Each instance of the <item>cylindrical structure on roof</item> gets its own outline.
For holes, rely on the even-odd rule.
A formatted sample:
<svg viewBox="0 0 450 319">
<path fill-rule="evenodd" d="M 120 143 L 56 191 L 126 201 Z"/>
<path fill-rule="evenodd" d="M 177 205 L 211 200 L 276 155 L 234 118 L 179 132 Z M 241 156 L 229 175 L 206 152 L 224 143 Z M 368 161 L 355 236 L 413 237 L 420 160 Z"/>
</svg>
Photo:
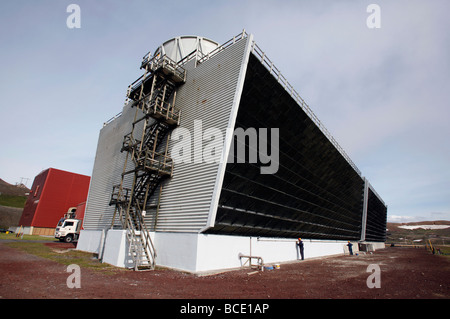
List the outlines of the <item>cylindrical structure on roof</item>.
<svg viewBox="0 0 450 319">
<path fill-rule="evenodd" d="M 216 42 L 207 38 L 198 36 L 179 36 L 171 39 L 165 42 L 161 45 L 155 50 L 154 56 L 157 56 L 158 54 L 165 55 L 174 61 L 177 62 L 181 60 L 190 54 L 196 51 L 198 55 L 202 56 L 207 54 L 217 48 L 220 45 Z"/>
</svg>

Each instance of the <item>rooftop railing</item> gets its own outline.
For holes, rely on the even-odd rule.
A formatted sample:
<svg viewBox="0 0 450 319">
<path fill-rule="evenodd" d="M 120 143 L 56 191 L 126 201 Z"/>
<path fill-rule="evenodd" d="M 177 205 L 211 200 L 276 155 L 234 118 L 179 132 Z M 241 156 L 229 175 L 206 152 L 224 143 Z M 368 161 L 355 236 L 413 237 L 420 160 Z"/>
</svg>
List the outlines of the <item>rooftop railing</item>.
<svg viewBox="0 0 450 319">
<path fill-rule="evenodd" d="M 105 122 L 103 123 L 103 127 L 107 126 L 109 124 L 118 118 L 122 115 L 122 112 L 120 112 L 117 114 L 116 115 Z"/>
</svg>

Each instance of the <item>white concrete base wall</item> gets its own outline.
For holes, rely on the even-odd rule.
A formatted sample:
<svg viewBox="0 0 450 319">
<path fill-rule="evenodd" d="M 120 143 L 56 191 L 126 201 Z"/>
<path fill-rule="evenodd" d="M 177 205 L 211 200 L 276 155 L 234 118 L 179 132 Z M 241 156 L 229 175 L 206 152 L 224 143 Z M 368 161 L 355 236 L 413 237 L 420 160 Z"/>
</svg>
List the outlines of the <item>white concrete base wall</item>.
<svg viewBox="0 0 450 319">
<path fill-rule="evenodd" d="M 385 247 L 385 243 L 383 242 L 373 242 L 372 244 L 375 250 L 382 249 L 386 248 Z"/>
<path fill-rule="evenodd" d="M 192 272 L 196 272 L 197 241 L 198 233 L 171 233 L 159 232 L 154 234 L 154 243 L 157 255 L 156 260 L 156 265 Z"/>
<path fill-rule="evenodd" d="M 241 266 L 239 255 L 250 255 L 250 237 L 215 235 L 198 234 L 198 248 L 196 272 L 202 272 L 232 268 L 237 268 Z"/>
<path fill-rule="evenodd" d="M 77 250 L 99 254 L 101 247 L 103 238 L 102 237 L 103 231 L 81 230 L 80 232 L 80 236 L 77 245 Z"/>
<path fill-rule="evenodd" d="M 102 261 L 109 264 L 124 268 L 129 268 L 133 266 L 132 260 L 130 254 L 129 256 L 127 239 L 125 230 L 109 230 L 106 237 L 104 247 L 103 253 L 103 257 Z"/>
<path fill-rule="evenodd" d="M 14 231 L 15 233 L 19 233 L 19 232 L 24 234 L 25 235 L 31 235 L 33 231 L 33 226 L 26 226 L 21 228 L 20 226 L 17 226 Z"/>
<path fill-rule="evenodd" d="M 240 260 L 239 255 L 248 255 L 261 257 L 265 264 L 285 262 L 292 261 L 300 259 L 300 253 L 297 247 L 295 239 L 279 238 L 264 238 L 235 236 L 213 235 L 205 235 L 199 234 L 198 240 L 196 272 L 205 272 L 215 270 L 241 267 L 246 261 L 244 258 Z M 326 241 L 310 240 L 304 239 L 304 255 L 305 259 L 331 255 L 344 254 L 347 242 L 341 241 Z M 254 265 L 257 260 L 253 260 Z"/>
<path fill-rule="evenodd" d="M 209 272 L 237 268 L 241 267 L 247 259 L 240 259 L 239 255 L 249 255 L 261 257 L 266 265 L 269 264 L 293 261 L 300 258 L 295 239 L 246 237 L 242 236 L 213 235 L 192 233 L 174 233 L 159 232 L 151 234 L 157 254 L 156 265 L 196 273 Z M 79 250 L 97 253 L 103 257 L 103 261 L 118 267 L 131 267 L 131 262 L 128 252 L 128 246 L 125 230 L 108 230 L 106 237 L 102 236 L 102 231 L 82 231 L 80 237 L 77 248 Z M 305 259 L 348 253 L 347 241 L 315 240 L 303 239 Z M 384 248 L 384 243 L 377 243 L 373 246 L 377 249 Z M 358 243 L 353 242 L 353 251 L 358 253 Z M 104 237 L 104 246 L 102 243 Z"/>
</svg>

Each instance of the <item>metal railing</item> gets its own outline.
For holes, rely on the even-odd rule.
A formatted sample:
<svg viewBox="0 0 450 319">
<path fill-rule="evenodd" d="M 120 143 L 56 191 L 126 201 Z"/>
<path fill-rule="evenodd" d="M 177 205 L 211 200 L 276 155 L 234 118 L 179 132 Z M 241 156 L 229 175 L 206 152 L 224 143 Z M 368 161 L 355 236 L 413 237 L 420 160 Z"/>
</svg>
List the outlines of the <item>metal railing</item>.
<svg viewBox="0 0 450 319">
<path fill-rule="evenodd" d="M 134 220 L 132 220 L 131 215 L 127 214 L 126 218 L 126 222 L 127 236 L 129 245 L 128 247 L 129 253 L 133 261 L 135 270 L 139 270 L 138 268 L 147 266 L 154 270 L 155 267 L 156 251 L 150 236 L 150 234 L 146 227 L 143 216 L 142 211 L 138 206 L 138 210 L 134 215 L 133 213 Z"/>
<path fill-rule="evenodd" d="M 240 40 L 247 38 L 248 34 L 247 34 L 244 29 L 243 31 L 218 47 L 205 55 L 196 62 L 199 64 L 207 60 L 219 52 L 223 51 L 224 50 L 230 46 L 236 43 Z"/>
<path fill-rule="evenodd" d="M 153 114 L 157 117 L 162 117 L 170 124 L 175 124 L 173 123 L 179 124 L 180 118 L 180 110 L 175 107 L 161 98 L 157 97 L 153 104 L 153 106 L 150 106 L 149 109 L 148 113 L 152 113 Z"/>
<path fill-rule="evenodd" d="M 157 56 L 153 57 L 148 63 L 150 67 L 150 70 L 155 71 L 161 68 L 168 71 L 168 72 L 172 73 L 181 81 L 185 81 L 186 74 L 186 70 L 179 64 L 181 63 L 176 62 L 171 59 L 166 55 L 163 55 L 161 58 L 158 54 Z"/>
<path fill-rule="evenodd" d="M 138 165 L 145 169 L 145 170 L 149 170 L 158 172 L 158 174 L 163 175 L 172 175 L 173 171 L 173 159 L 165 154 L 152 151 L 149 150 L 142 154 L 139 154 L 139 156 L 136 160 Z"/>
<path fill-rule="evenodd" d="M 163 69 L 163 71 L 167 71 L 164 73 L 171 73 L 179 81 L 184 82 L 186 77 L 186 70 L 182 67 L 180 63 L 174 61 L 165 55 L 162 56 L 158 55 L 150 58 L 146 56 L 144 58 L 145 64 L 143 61 L 142 64 L 145 68 L 148 63 L 149 66 L 147 70 L 154 72 L 159 69 Z M 152 76 L 152 72 L 145 72 L 132 83 L 128 86 L 127 93 L 127 98 L 131 98 L 129 95 L 142 85 L 143 82 L 148 78 Z"/>
<path fill-rule="evenodd" d="M 122 115 L 122 112 L 120 112 L 117 114 L 116 115 L 105 122 L 103 123 L 103 127 L 107 126 L 109 124 L 115 120 Z"/>
<path fill-rule="evenodd" d="M 131 189 L 123 187 L 122 186 L 121 184 L 116 184 L 118 185 L 113 185 L 113 190 L 111 195 L 110 204 L 110 205 L 118 203 L 127 203 L 129 200 L 129 194 L 131 191 Z"/>
</svg>

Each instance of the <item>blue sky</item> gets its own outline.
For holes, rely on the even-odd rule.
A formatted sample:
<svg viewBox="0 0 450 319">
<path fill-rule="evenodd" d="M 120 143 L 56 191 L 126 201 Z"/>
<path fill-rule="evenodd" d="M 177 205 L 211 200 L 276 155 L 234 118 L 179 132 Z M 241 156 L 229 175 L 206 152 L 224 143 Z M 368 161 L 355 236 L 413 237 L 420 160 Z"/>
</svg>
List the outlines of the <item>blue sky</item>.
<svg viewBox="0 0 450 319">
<path fill-rule="evenodd" d="M 139 68 L 142 56 L 170 38 L 181 35 L 201 35 L 222 43 L 245 28 L 306 101 L 387 203 L 389 221 L 404 221 L 450 219 L 450 125 L 450 26 L 448 1 L 376 0 L 362 1 L 207 1 L 20 0 L 0 2 L 0 134 L 2 141 L 0 152 L 0 177 L 10 183 L 20 182 L 22 177 L 29 178 L 28 187 L 40 171 L 50 167 L 91 175 L 99 132 L 104 122 L 121 111 L 128 85 L 141 74 Z M 73 2 L 81 7 L 81 29 L 68 29 L 66 7 Z M 369 15 L 365 8 L 372 3 L 378 4 L 381 10 L 381 29 L 369 29 L 365 23 Z"/>
</svg>

